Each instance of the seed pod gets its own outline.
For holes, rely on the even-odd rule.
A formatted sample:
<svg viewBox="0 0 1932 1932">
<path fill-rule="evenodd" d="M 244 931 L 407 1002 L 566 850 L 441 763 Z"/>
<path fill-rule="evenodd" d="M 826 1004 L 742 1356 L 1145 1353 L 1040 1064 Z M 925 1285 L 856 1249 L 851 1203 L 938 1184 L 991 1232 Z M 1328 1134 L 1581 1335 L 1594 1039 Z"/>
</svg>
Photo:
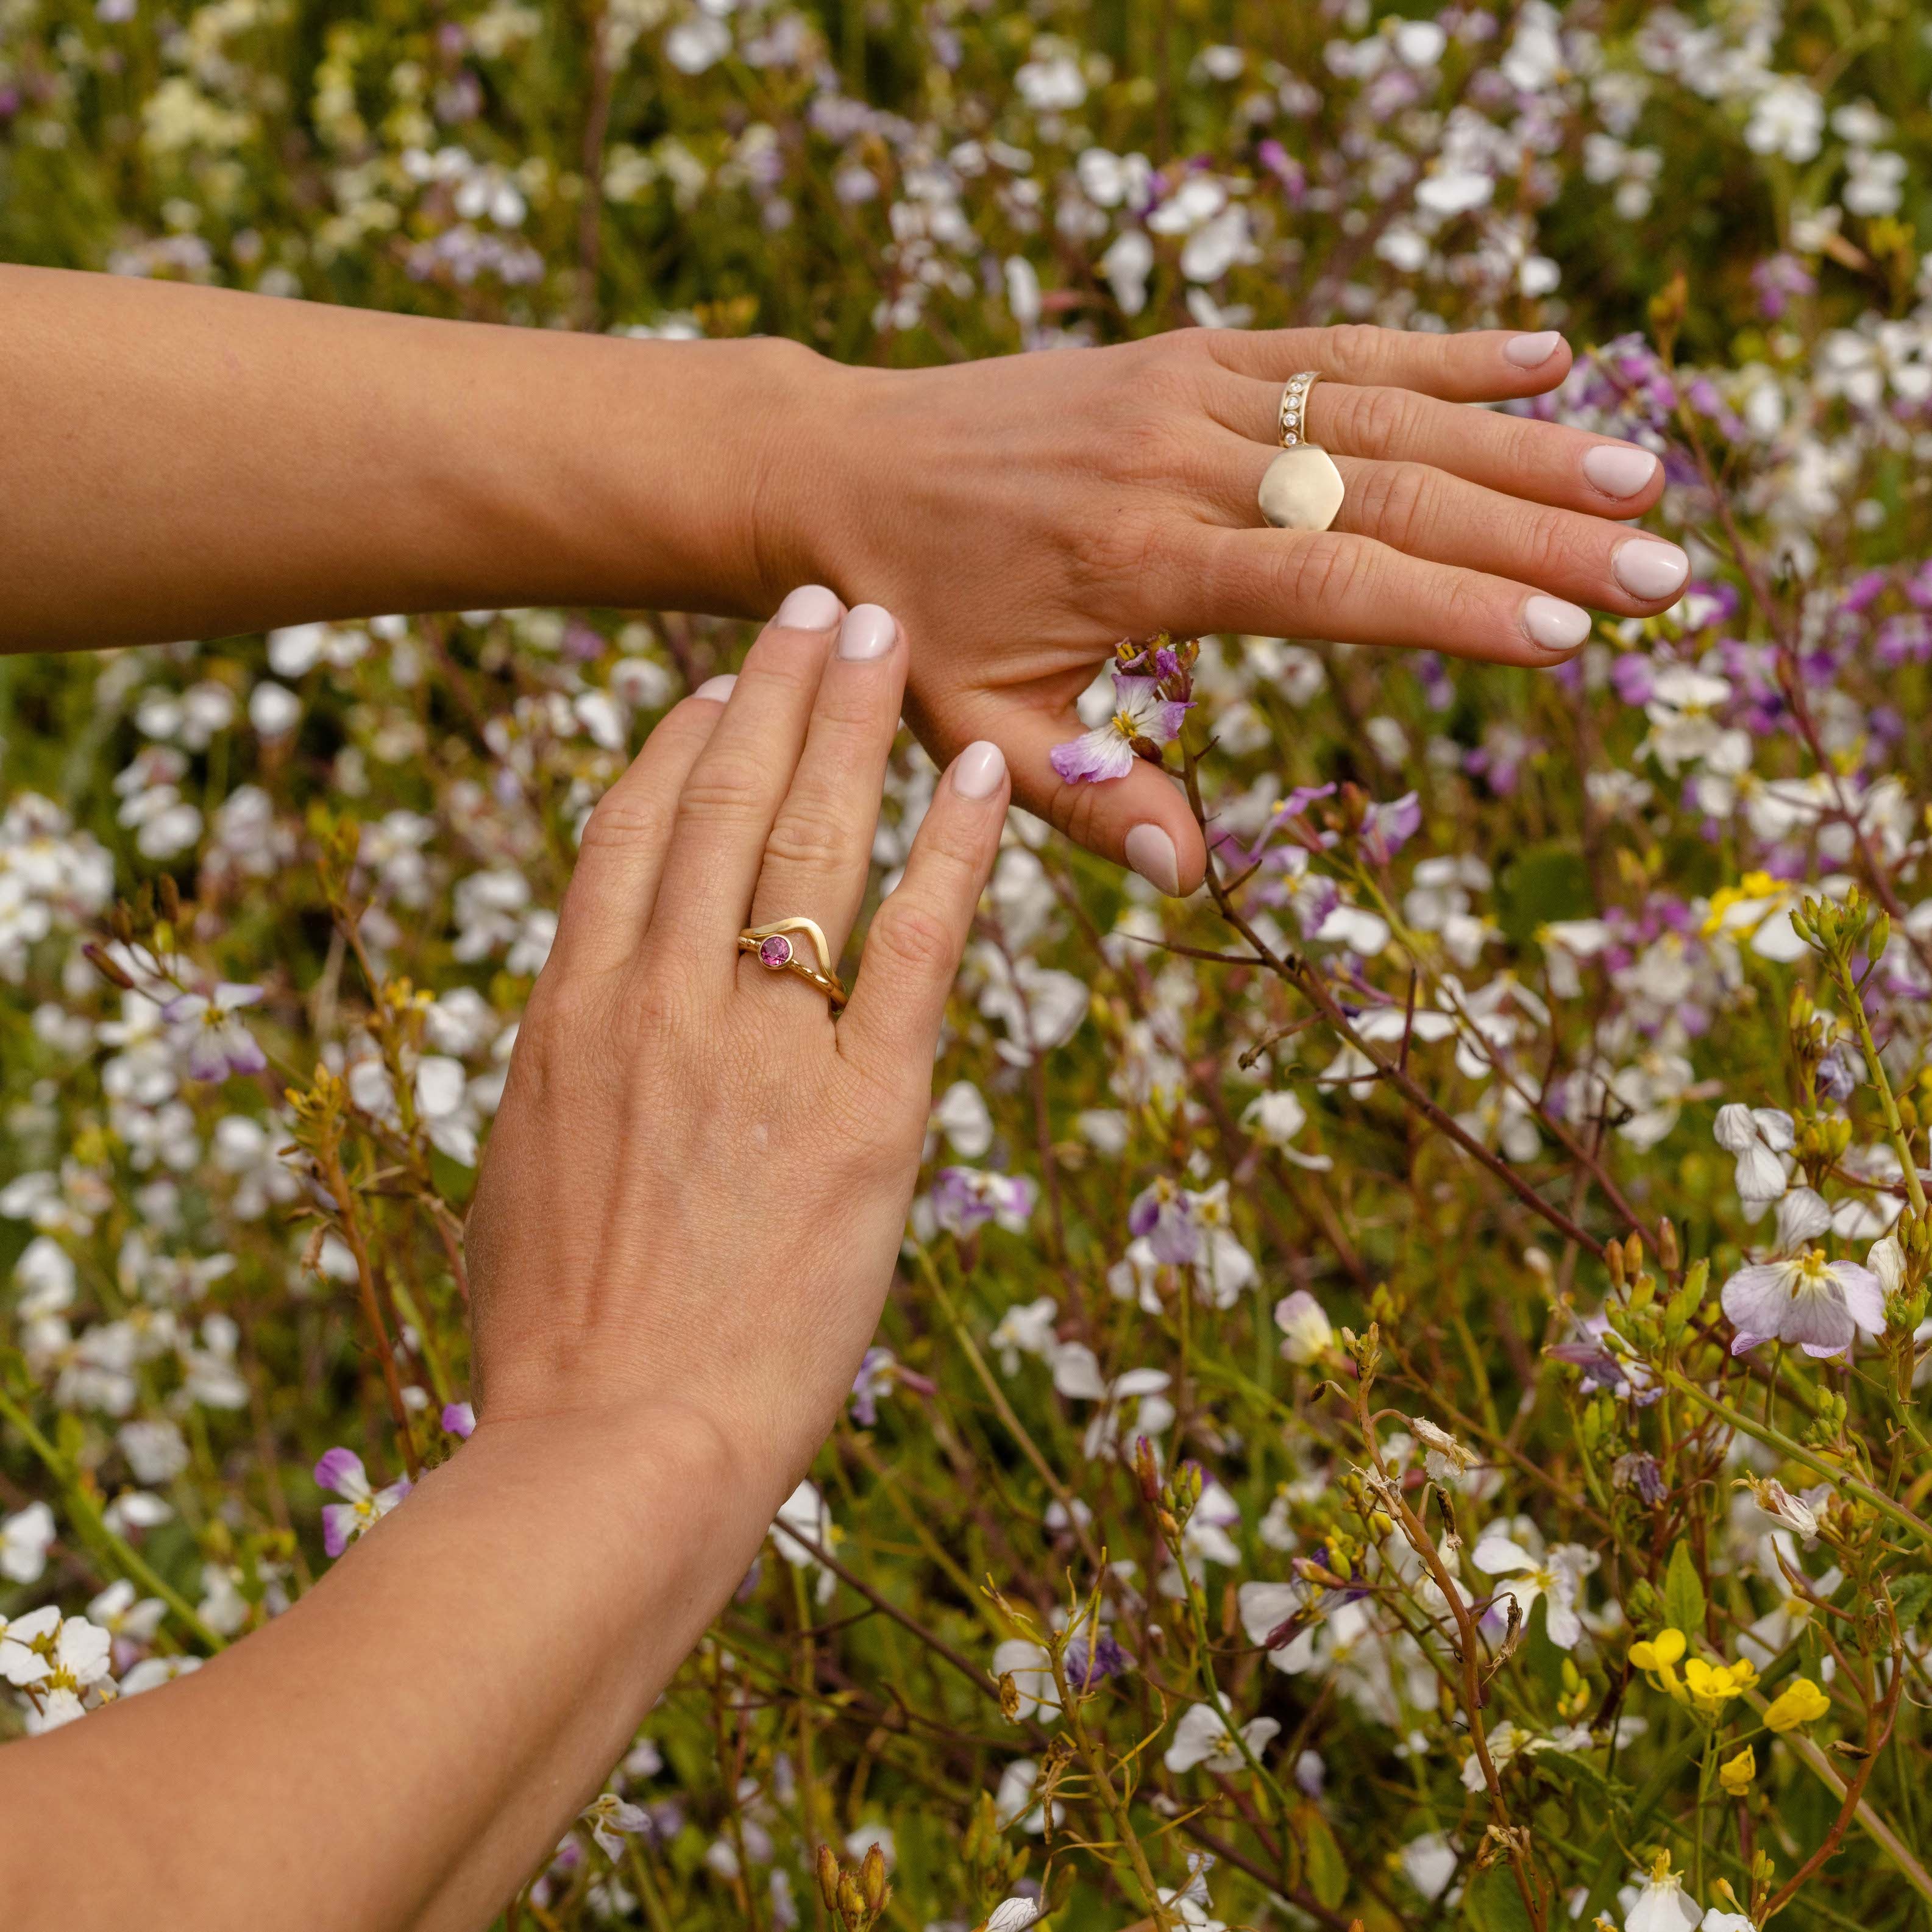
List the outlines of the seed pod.
<svg viewBox="0 0 1932 1932">
<path fill-rule="evenodd" d="M 1679 1267 L 1681 1259 L 1676 1230 L 1670 1218 L 1665 1216 L 1660 1222 L 1658 1231 L 1659 1260 L 1666 1273 L 1675 1274 Z"/>
<path fill-rule="evenodd" d="M 182 908 L 177 884 L 172 874 L 164 872 L 160 874 L 158 882 L 159 904 L 162 916 L 172 924 L 178 922 Z"/>
<path fill-rule="evenodd" d="M 886 1869 L 883 1851 L 877 1843 L 868 1847 L 861 1868 L 860 1883 L 868 1912 L 875 1916 L 882 1910 L 886 1894 Z"/>
<path fill-rule="evenodd" d="M 97 944 L 88 942 L 82 949 L 85 956 L 104 978 L 123 991 L 136 990 L 136 982 Z"/>
</svg>

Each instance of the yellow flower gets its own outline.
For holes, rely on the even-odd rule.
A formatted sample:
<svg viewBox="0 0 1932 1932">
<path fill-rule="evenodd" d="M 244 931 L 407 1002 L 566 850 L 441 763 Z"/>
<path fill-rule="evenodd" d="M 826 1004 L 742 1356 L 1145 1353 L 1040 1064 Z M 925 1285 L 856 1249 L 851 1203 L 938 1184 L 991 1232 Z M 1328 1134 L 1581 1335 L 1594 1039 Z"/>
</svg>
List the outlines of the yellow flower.
<svg viewBox="0 0 1932 1932">
<path fill-rule="evenodd" d="M 1628 1654 L 1631 1665 L 1644 1672 L 1654 1686 L 1682 1701 L 1685 1693 L 1677 1679 L 1674 1666 L 1683 1658 L 1688 1646 L 1684 1633 L 1674 1628 L 1667 1627 L 1660 1630 L 1654 1638 L 1633 1642 Z"/>
<path fill-rule="evenodd" d="M 1684 1666 L 1684 1683 L 1690 1700 L 1701 1711 L 1714 1716 L 1720 1713 L 1726 1703 L 1748 1687 L 1756 1673 L 1748 1660 L 1730 1666 L 1714 1665 L 1702 1658 L 1691 1658 Z"/>
<path fill-rule="evenodd" d="M 1748 1790 L 1755 1774 L 1754 1754 L 1748 1745 L 1720 1766 L 1718 1777 L 1722 1790 L 1732 1796 L 1742 1796 Z"/>
<path fill-rule="evenodd" d="M 1830 1700 L 1816 1684 L 1808 1678 L 1796 1678 L 1771 1703 L 1766 1713 L 1766 1724 L 1774 1732 L 1783 1733 L 1809 1724 L 1825 1715 L 1830 1708 Z"/>
</svg>

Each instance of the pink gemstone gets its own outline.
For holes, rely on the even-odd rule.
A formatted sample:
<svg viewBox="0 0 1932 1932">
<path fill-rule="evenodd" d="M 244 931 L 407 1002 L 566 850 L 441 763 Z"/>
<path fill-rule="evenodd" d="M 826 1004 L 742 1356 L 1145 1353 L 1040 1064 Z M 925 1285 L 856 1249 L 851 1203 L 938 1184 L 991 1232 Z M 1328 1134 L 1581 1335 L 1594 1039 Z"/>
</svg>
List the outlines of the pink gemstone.
<svg viewBox="0 0 1932 1932">
<path fill-rule="evenodd" d="M 788 939 L 782 935 L 771 935 L 763 940 L 758 950 L 758 956 L 762 964 L 772 970 L 784 970 L 793 958 L 793 949 Z"/>
</svg>

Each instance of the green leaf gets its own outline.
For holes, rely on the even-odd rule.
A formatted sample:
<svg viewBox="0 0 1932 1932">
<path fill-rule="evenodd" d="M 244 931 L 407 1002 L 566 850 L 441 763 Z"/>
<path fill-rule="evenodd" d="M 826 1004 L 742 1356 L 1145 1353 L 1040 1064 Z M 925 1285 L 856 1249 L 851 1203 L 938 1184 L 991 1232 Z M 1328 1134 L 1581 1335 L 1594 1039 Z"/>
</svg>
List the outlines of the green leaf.
<svg viewBox="0 0 1932 1932">
<path fill-rule="evenodd" d="M 1532 1932 L 1532 1922 L 1509 1864 L 1501 1861 L 1473 1876 L 1465 1892 L 1462 1909 L 1462 1923 L 1472 1932 Z"/>
<path fill-rule="evenodd" d="M 1665 1622 L 1693 1637 L 1702 1631 L 1706 1599 L 1688 1540 L 1679 1540 L 1673 1548 L 1666 1570 L 1664 1594 Z"/>
<path fill-rule="evenodd" d="M 1892 1582 L 1891 1593 L 1900 1632 L 1909 1632 L 1924 1616 L 1929 1604 L 1932 1604 L 1932 1574 L 1916 1571 Z"/>
<path fill-rule="evenodd" d="M 1306 1845 L 1306 1870 L 1310 1887 L 1318 1902 L 1330 1910 L 1337 1910 L 1348 1895 L 1351 1883 L 1346 1861 L 1327 1820 L 1312 1805 L 1300 1815 L 1298 1821 Z"/>
</svg>

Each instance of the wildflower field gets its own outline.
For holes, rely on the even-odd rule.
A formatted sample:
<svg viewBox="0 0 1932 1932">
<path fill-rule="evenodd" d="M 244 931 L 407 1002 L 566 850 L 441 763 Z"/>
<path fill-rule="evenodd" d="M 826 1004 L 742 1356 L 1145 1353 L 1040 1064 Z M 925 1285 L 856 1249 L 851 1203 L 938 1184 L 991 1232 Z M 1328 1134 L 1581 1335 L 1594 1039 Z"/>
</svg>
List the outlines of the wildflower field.
<svg viewBox="0 0 1932 1932">
<path fill-rule="evenodd" d="M 574 1830 L 500 1922 L 521 1928 L 1235 1928 L 1932 1927 L 1932 1418 L 1924 1400 L 1932 1109 L 1932 515 L 1931 12 L 1902 0 L 1378 7 L 1366 0 L 589 0 L 582 8 L 427 0 L 0 0 L 0 257 L 445 316 L 664 336 L 787 334 L 842 360 L 908 364 L 1285 322 L 1562 328 L 1579 362 L 1544 413 L 1646 443 L 1669 468 L 1658 526 L 1691 553 L 1687 594 L 1655 621 L 1604 621 L 1574 663 L 1535 675 L 1413 653 L 1232 635 L 1200 640 L 1190 712 L 1166 754 L 1211 831 L 1210 889 L 1171 902 L 1015 814 L 950 1015 L 922 1181 L 885 1322 L 842 1421 L 729 1607 Z M 745 626 L 652 612 L 547 609 L 400 618 L 0 664 L 0 1738 L 159 1685 L 285 1608 L 468 1430 L 464 1208 L 586 815 L 666 706 L 743 649 Z M 910 740 L 896 761 L 875 852 L 888 890 L 934 777 Z"/>
</svg>

